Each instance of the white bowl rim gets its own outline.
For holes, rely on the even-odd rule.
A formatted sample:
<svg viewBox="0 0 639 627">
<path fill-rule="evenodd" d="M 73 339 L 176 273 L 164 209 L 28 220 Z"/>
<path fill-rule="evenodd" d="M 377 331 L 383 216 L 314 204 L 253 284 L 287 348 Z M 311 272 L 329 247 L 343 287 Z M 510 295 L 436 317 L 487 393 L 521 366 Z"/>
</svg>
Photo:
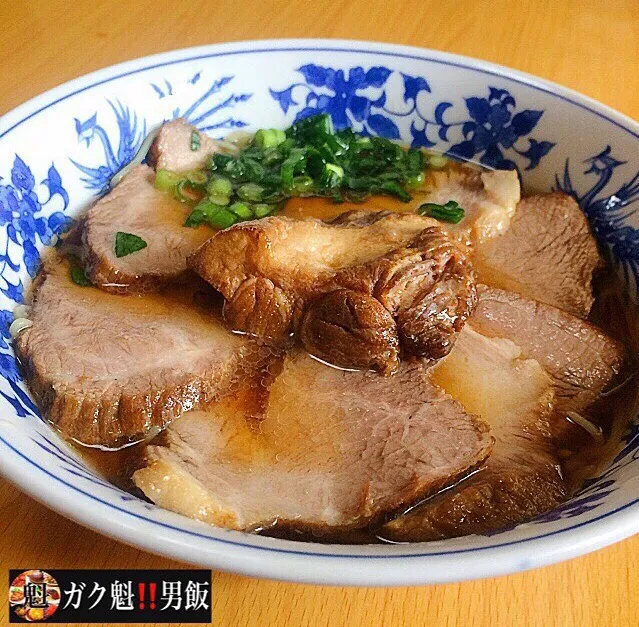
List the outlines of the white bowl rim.
<svg viewBox="0 0 639 627">
<path fill-rule="evenodd" d="M 320 552 L 302 550 L 308 543 L 260 538 L 262 546 L 201 534 L 124 510 L 46 471 L 0 436 L 0 444 L 8 454 L 0 456 L 0 472 L 25 492 L 49 507 L 84 525 L 123 542 L 182 561 L 248 575 L 288 581 L 340 585 L 409 585 L 467 580 L 513 573 L 554 563 L 590 552 L 631 536 L 639 530 L 639 498 L 594 518 L 533 537 L 439 553 L 392 554 L 392 546 L 385 547 L 388 552 L 382 555 L 330 551 Z M 180 49 L 134 59 L 78 77 L 33 98 L 2 116 L 0 120 L 0 140 L 15 128 L 56 103 L 96 86 L 137 72 L 198 59 L 237 54 L 308 51 L 366 53 L 450 65 L 498 77 L 533 88 L 586 110 L 639 139 L 639 124 L 630 118 L 591 98 L 547 80 L 483 60 L 425 48 L 361 40 L 329 39 L 263 39 L 216 44 Z M 216 547 L 191 545 L 174 537 L 175 532 L 204 539 Z M 92 503 L 96 501 L 120 511 L 117 518 L 99 516 Z M 42 472 L 66 486 L 53 500 L 50 484 L 42 481 Z M 150 535 L 145 527 L 132 522 L 127 516 L 150 522 L 162 531 L 157 535 Z M 86 498 L 76 501 L 70 492 L 80 493 Z M 258 550 L 273 559 L 260 561 Z M 614 516 L 614 525 L 605 520 Z M 407 560 L 406 568 L 402 567 L 401 560 Z M 242 536 L 231 531 L 230 536 Z"/>
</svg>

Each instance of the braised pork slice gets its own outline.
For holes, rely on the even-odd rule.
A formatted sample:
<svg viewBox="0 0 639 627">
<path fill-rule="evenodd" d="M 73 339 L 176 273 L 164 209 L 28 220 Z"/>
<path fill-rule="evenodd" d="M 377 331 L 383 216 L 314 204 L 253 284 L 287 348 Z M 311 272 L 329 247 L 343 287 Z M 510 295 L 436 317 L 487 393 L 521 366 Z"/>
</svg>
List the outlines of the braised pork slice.
<svg viewBox="0 0 639 627">
<path fill-rule="evenodd" d="M 189 258 L 188 264 L 227 298 L 224 312 L 226 320 L 234 329 L 277 340 L 301 328 L 301 340 L 310 353 L 342 367 L 375 368 L 388 374 L 397 368 L 400 346 L 405 353 L 437 359 L 449 351 L 459 330 L 475 304 L 474 273 L 464 254 L 451 241 L 435 221 L 416 215 L 403 215 L 381 212 L 373 214 L 349 214 L 331 223 L 275 217 L 257 222 L 240 224 L 217 234 Z"/>
<path fill-rule="evenodd" d="M 141 165 L 134 168 L 109 194 L 98 201 L 87 213 L 82 226 L 82 238 L 85 251 L 87 273 L 94 284 L 107 291 L 120 293 L 151 291 L 178 277 L 186 271 L 186 256 L 195 250 L 215 232 L 206 225 L 196 229 L 183 226 L 189 212 L 189 207 L 177 201 L 169 194 L 154 188 L 154 171 L 147 166 Z M 145 248 L 118 258 L 114 249 L 117 232 L 129 233 L 142 238 L 147 244 Z"/>
<path fill-rule="evenodd" d="M 457 225 L 448 224 L 444 226 L 452 233 L 468 239 L 469 243 L 476 245 L 502 234 L 508 230 L 520 199 L 521 192 L 518 176 L 516 170 L 506 170 L 484 171 L 465 164 L 452 164 L 444 169 L 427 171 L 425 196 L 419 195 L 420 204 L 426 202 L 442 204 L 454 199 L 465 211 L 465 218 Z"/>
<path fill-rule="evenodd" d="M 400 343 L 404 354 L 439 359 L 450 352 L 456 335 L 475 306 L 476 294 L 474 275 L 464 255 L 439 227 L 427 227 L 406 246 L 366 263 L 345 268 L 320 285 L 307 303 L 299 331 L 302 344 L 312 354 L 330 363 L 345 367 L 372 368 L 384 372 L 392 372 L 397 368 Z M 389 348 L 394 354 L 388 356 Z"/>
<path fill-rule="evenodd" d="M 212 319 L 209 309 L 186 305 L 199 290 L 210 290 L 209 286 L 193 277 L 193 285 L 185 284 L 171 296 L 158 294 L 124 297 L 106 293 L 97 289 L 75 285 L 70 279 L 68 264 L 52 259 L 41 272 L 30 316 L 34 325 L 20 333 L 15 344 L 31 390 L 46 418 L 67 436 L 87 445 L 115 446 L 140 437 L 152 427 L 161 427 L 180 414 L 212 400 L 225 388 L 232 374 L 239 366 L 245 345 L 241 339 L 230 334 Z"/>
<path fill-rule="evenodd" d="M 182 118 L 178 118 L 164 124 L 161 128 L 149 151 L 148 160 L 156 169 L 164 169 L 176 172 L 183 172 L 203 168 L 207 163 L 210 156 L 221 151 L 220 143 L 210 137 Z"/>
<path fill-rule="evenodd" d="M 482 287 L 477 310 L 458 338 L 454 350 L 432 370 L 432 380 L 461 402 L 465 409 L 478 414 L 490 425 L 495 442 L 492 454 L 482 469 L 456 489 L 436 497 L 410 513 L 388 524 L 381 535 L 395 540 L 420 541 L 485 532 L 522 522 L 553 508 L 566 498 L 568 488 L 562 475 L 560 461 L 555 448 L 555 436 L 565 429 L 566 412 L 575 411 L 585 415 L 595 399 L 615 378 L 623 364 L 623 352 L 620 345 L 592 326 L 551 306 L 540 304 L 500 290 Z"/>
<path fill-rule="evenodd" d="M 520 203 L 507 231 L 500 237 L 488 240 L 476 247 L 476 253 L 473 261 L 481 281 L 492 286 L 519 293 L 529 298 L 552 305 L 582 318 L 587 318 L 594 300 L 591 283 L 593 272 L 600 262 L 596 243 L 591 233 L 585 216 L 573 198 L 563 193 L 551 193 L 524 198 Z"/>
<path fill-rule="evenodd" d="M 518 345 L 526 357 L 537 360 L 552 378 L 561 411 L 573 410 L 578 412 L 587 409 L 620 372 L 627 356 L 622 345 L 609 337 L 597 327 L 549 305 L 524 298 L 502 290 L 479 286 L 479 301 L 473 319 L 473 327 L 485 336 L 508 338 Z"/>
<path fill-rule="evenodd" d="M 462 410 L 460 405 L 428 381 L 422 366 L 403 364 L 396 376 L 387 378 L 364 372 L 345 372 L 324 366 L 301 351 L 289 353 L 271 387 L 261 421 L 248 420 L 237 396 L 230 397 L 207 412 L 192 412 L 175 421 L 163 435 L 164 445 L 147 446 L 147 466 L 134 474 L 134 482 L 155 504 L 218 526 L 247 530 L 278 523 L 300 529 L 330 530 L 360 527 L 442 488 L 476 467 L 488 455 L 493 441 L 484 424 Z"/>
<path fill-rule="evenodd" d="M 563 193 L 540 194 L 520 199 L 519 183 L 515 171 L 482 172 L 465 165 L 457 165 L 440 171 L 428 172 L 427 182 L 430 187 L 425 200 L 441 204 L 454 199 L 466 210 L 466 216 L 459 225 L 445 225 L 451 234 L 468 235 L 468 241 L 474 248 L 473 262 L 480 281 L 498 288 L 519 293 L 531 299 L 550 304 L 583 318 L 587 317 L 593 302 L 591 283 L 593 271 L 600 262 L 595 240 L 590 231 L 586 218 L 573 198 Z"/>
</svg>

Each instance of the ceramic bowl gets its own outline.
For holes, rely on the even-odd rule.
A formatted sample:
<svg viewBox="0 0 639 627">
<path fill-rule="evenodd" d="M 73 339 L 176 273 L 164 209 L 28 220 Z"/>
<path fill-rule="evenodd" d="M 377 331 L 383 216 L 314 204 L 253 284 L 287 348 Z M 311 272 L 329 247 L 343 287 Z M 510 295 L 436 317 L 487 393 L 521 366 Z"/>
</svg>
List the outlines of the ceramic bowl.
<svg viewBox="0 0 639 627">
<path fill-rule="evenodd" d="M 355 129 L 450 153 L 495 167 L 518 167 L 527 191 L 561 189 L 575 196 L 591 223 L 603 249 L 608 250 L 630 294 L 636 296 L 639 265 L 639 125 L 615 111 L 565 88 L 493 64 L 434 51 L 375 43 L 329 40 L 274 40 L 207 46 L 148 57 L 98 71 L 40 95 L 0 119 L 0 469 L 3 475 L 46 505 L 87 526 L 128 543 L 187 562 L 250 575 L 323 584 L 396 585 L 457 581 L 520 571 L 580 555 L 629 536 L 639 529 L 639 429 L 631 427 L 613 464 L 562 507 L 531 522 L 493 534 L 419 544 L 355 546 L 300 543 L 213 528 L 156 507 L 119 490 L 99 478 L 53 430 L 42 421 L 17 368 L 8 330 L 14 308 L 21 302 L 42 253 L 95 198 L 106 191 L 110 177 L 132 158 L 148 131 L 161 122 L 182 115 L 205 132 L 221 137 L 233 130 L 286 126 L 309 112 L 329 112 L 337 128 L 351 124 Z"/>
</svg>

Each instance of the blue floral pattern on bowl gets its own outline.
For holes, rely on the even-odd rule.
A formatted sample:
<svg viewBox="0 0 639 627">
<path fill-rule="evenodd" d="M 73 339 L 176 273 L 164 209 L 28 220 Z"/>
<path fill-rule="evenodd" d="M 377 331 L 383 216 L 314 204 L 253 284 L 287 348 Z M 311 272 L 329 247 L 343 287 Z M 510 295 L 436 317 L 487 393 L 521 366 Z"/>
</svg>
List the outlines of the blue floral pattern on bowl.
<svg viewBox="0 0 639 627">
<path fill-rule="evenodd" d="M 448 142 L 447 153 L 458 158 L 476 160 L 488 167 L 502 169 L 516 169 L 516 163 L 505 156 L 504 151 L 512 151 L 528 160 L 527 170 L 534 169 L 555 144 L 549 141 L 540 141 L 529 136 L 543 115 L 543 111 L 526 109 L 515 113 L 516 101 L 509 91 L 488 86 L 488 97 L 472 96 L 465 98 L 466 115 L 455 121 L 450 121 L 454 104 L 447 101 L 431 103 L 428 114 L 418 103 L 420 94 L 432 92 L 426 78 L 400 73 L 403 84 L 404 111 L 388 108 L 385 86 L 394 71 L 387 67 L 374 66 L 366 70 L 359 66 L 345 70 L 308 64 L 297 69 L 306 81 L 294 83 L 282 90 L 270 89 L 270 94 L 279 104 L 284 113 L 301 106 L 295 116 L 295 120 L 319 113 L 328 113 L 338 131 L 350 125 L 359 132 L 399 140 L 403 137 L 396 122 L 402 118 L 410 120 L 411 147 L 416 148 L 441 148 L 441 142 Z M 456 143 L 449 142 L 449 131 L 456 129 L 462 138 Z M 526 137 L 529 146 L 517 148 L 517 142 Z M 365 95 L 371 88 L 377 91 L 375 98 Z M 301 98 L 302 103 L 294 98 Z"/>
<path fill-rule="evenodd" d="M 621 269 L 625 283 L 636 292 L 639 287 L 639 230 L 626 225 L 628 219 L 639 211 L 639 204 L 635 204 L 639 198 L 639 171 L 622 185 L 613 191 L 610 188 L 614 171 L 626 163 L 611 155 L 612 148 L 608 146 L 599 153 L 585 160 L 586 168 L 583 174 L 596 176 L 596 181 L 587 189 L 581 193 L 575 189 L 571 179 L 569 159 L 566 159 L 563 177 L 555 176 L 556 189 L 571 195 L 578 203 L 588 218 L 600 244 L 605 245 L 612 260 Z"/>
<path fill-rule="evenodd" d="M 69 229 L 74 221 L 63 212 L 69 207 L 69 197 L 62 183 L 59 173 L 52 163 L 45 177 L 38 186 L 31 170 L 17 154 L 7 180 L 0 177 L 0 227 L 6 234 L 4 250 L 0 254 L 0 292 L 16 305 L 23 302 L 24 284 L 21 276 L 35 277 L 40 261 L 39 245 L 50 245 L 63 233 Z M 21 417 L 38 411 L 20 384 L 22 380 L 12 349 L 9 327 L 13 319 L 13 311 L 0 309 L 0 375 L 8 381 L 13 393 L 0 392 L 11 404 Z M 57 196 L 63 202 L 62 209 L 47 214 L 48 205 L 54 202 Z"/>
</svg>

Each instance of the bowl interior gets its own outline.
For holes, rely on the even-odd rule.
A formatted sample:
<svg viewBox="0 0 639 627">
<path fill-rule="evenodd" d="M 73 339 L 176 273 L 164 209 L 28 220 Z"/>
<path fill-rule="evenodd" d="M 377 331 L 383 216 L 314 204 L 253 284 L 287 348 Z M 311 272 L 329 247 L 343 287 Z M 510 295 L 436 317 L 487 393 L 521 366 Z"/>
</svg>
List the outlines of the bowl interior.
<svg viewBox="0 0 639 627">
<path fill-rule="evenodd" d="M 558 189 L 574 195 L 587 215 L 603 249 L 608 252 L 631 298 L 636 298 L 639 284 L 639 134 L 637 124 L 572 92 L 489 64 L 422 50 L 357 42 L 287 41 L 248 43 L 182 51 L 127 63 L 72 82 L 29 102 L 0 121 L 0 145 L 5 158 L 0 166 L 0 421 L 1 468 L 8 477 L 51 506 L 91 526 L 144 547 L 192 561 L 259 575 L 335 583 L 412 583 L 467 578 L 526 568 L 576 554 L 627 535 L 638 512 L 635 484 L 639 479 L 639 429 L 630 428 L 612 464 L 563 506 L 527 524 L 493 534 L 424 544 L 364 547 L 302 544 L 214 529 L 157 508 L 111 486 L 94 473 L 40 417 L 17 368 L 8 331 L 15 306 L 22 301 L 44 248 L 53 244 L 92 200 L 107 190 L 109 178 L 133 157 L 146 134 L 164 120 L 182 116 L 217 138 L 237 129 L 284 127 L 310 112 L 329 112 L 334 124 L 475 160 L 490 167 L 517 167 L 526 191 Z M 410 574 L 398 565 L 402 559 L 415 564 Z M 349 573 L 334 571 L 335 563 L 345 567 Z"/>
</svg>

